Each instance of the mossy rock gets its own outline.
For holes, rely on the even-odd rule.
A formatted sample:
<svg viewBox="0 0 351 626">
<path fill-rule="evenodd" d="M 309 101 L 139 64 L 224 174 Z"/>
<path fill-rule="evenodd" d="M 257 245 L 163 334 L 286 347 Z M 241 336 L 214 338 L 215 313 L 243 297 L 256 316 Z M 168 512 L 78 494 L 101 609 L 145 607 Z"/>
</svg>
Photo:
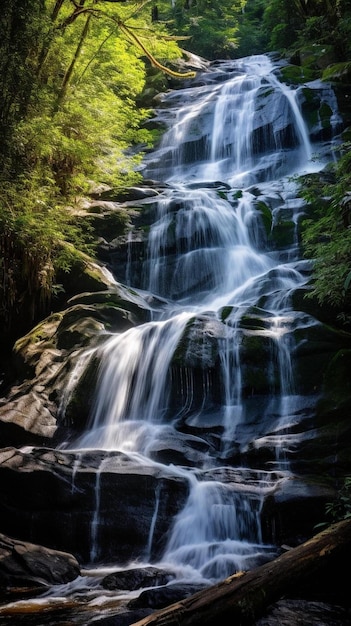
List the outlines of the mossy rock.
<svg viewBox="0 0 351 626">
<path fill-rule="evenodd" d="M 154 67 L 150 66 L 147 71 L 145 86 L 142 92 L 138 95 L 137 99 L 137 103 L 138 107 L 143 108 L 149 108 L 152 106 L 154 98 L 159 94 L 167 90 L 169 85 L 167 77 L 164 72 L 161 71 Z"/>
<path fill-rule="evenodd" d="M 133 327 L 137 323 L 144 321 L 137 318 L 127 309 L 122 306 L 123 302 L 120 300 L 116 302 L 112 300 L 109 302 L 94 304 L 80 303 L 73 306 L 64 313 L 62 320 L 57 330 L 57 347 L 60 349 L 72 350 L 75 345 L 86 346 L 100 334 L 107 331 L 114 332 L 123 332 Z"/>
<path fill-rule="evenodd" d="M 230 306 L 226 306 L 222 308 L 220 312 L 220 318 L 222 322 L 226 322 L 224 321 L 230 316 L 232 312 L 234 307 Z"/>
<path fill-rule="evenodd" d="M 105 311 L 105 314 L 110 320 L 113 319 L 113 310 L 117 311 L 128 312 L 128 319 L 135 324 L 143 323 L 150 320 L 150 305 L 142 299 L 139 295 L 132 290 L 121 286 L 117 286 L 109 291 L 89 293 L 90 292 L 79 294 L 71 299 L 68 304 L 75 305 L 95 306 L 99 311 Z M 155 301 L 155 306 L 162 306 L 162 302 Z M 116 319 L 118 324 L 118 316 L 116 313 Z"/>
<path fill-rule="evenodd" d="M 266 203 L 262 201 L 258 201 L 255 206 L 255 207 L 259 212 L 261 214 L 262 222 L 264 226 L 267 237 L 271 234 L 272 226 L 272 213 L 270 208 Z"/>
<path fill-rule="evenodd" d="M 262 335 L 258 333 L 244 334 L 242 339 L 240 353 L 241 361 L 247 365 L 252 365 L 260 367 L 267 367 L 267 359 L 271 359 L 272 346 L 272 342 L 271 338 Z"/>
<path fill-rule="evenodd" d="M 127 227 L 129 222 L 129 216 L 127 211 L 123 209 L 106 211 L 102 210 L 98 204 L 89 208 L 90 214 L 84 215 L 84 219 L 94 232 L 95 237 L 101 237 L 109 241 L 125 233 Z"/>
<path fill-rule="evenodd" d="M 99 292 L 111 288 L 111 283 L 104 273 L 102 269 L 98 264 L 94 263 L 92 259 L 82 254 L 77 254 L 76 258 L 70 268 L 69 272 L 63 271 L 58 272 L 57 277 L 57 283 L 62 285 L 63 291 L 56 299 L 55 304 L 56 309 L 62 308 L 66 303 L 68 299 L 79 293 L 86 292 Z"/>
<path fill-rule="evenodd" d="M 240 360 L 242 368 L 242 378 L 243 392 L 245 396 L 259 395 L 271 393 L 273 389 L 278 389 L 279 385 L 279 374 L 277 362 L 275 356 L 276 345 L 273 339 L 270 337 L 265 336 L 259 332 L 245 333 L 245 330 L 240 348 Z"/>
<path fill-rule="evenodd" d="M 269 238 L 271 243 L 273 243 L 274 247 L 280 249 L 284 248 L 289 247 L 293 245 L 296 234 L 296 224 L 291 221 L 280 221 L 275 224 L 270 234 Z"/>
<path fill-rule="evenodd" d="M 323 73 L 323 80 L 330 81 L 330 80 L 337 81 L 341 81 L 350 84 L 351 82 L 351 61 L 345 61 L 337 63 L 333 63 L 327 66 Z"/>
<path fill-rule="evenodd" d="M 317 92 L 316 91 L 307 87 L 303 87 L 303 92 L 305 100 L 301 107 L 306 121 L 310 130 L 317 128 L 321 128 L 324 130 L 332 128 L 331 119 L 333 115 L 333 112 L 330 106 L 325 101 L 321 100 Z"/>
<path fill-rule="evenodd" d="M 313 45 L 304 47 L 300 49 L 300 58 L 302 67 L 304 71 L 323 70 L 336 61 L 334 46 L 330 45 L 314 44 Z"/>
<path fill-rule="evenodd" d="M 243 368 L 243 374 L 242 378 L 243 388 L 243 395 L 246 397 L 251 397 L 256 395 L 260 395 L 269 393 L 270 387 L 272 386 L 272 382 L 270 376 L 268 375 L 267 368 L 263 369 L 259 367 L 251 367 L 249 368 Z"/>
<path fill-rule="evenodd" d="M 281 76 L 283 81 L 288 84 L 297 85 L 303 84 L 307 82 L 315 80 L 319 75 L 318 71 L 307 66 L 288 65 L 281 68 Z"/>
<path fill-rule="evenodd" d="M 35 368 L 43 350 L 55 351 L 56 347 L 56 332 L 62 320 L 63 313 L 55 313 L 44 320 L 37 325 L 28 333 L 16 341 L 13 351 L 13 359 L 17 375 L 20 379 L 31 378 L 35 373 Z"/>
<path fill-rule="evenodd" d="M 258 331 L 267 329 L 271 328 L 271 322 L 263 317 L 263 311 L 257 307 L 253 307 L 247 311 L 242 317 L 240 321 L 240 328 L 252 330 L 258 330 Z"/>
<path fill-rule="evenodd" d="M 345 128 L 341 134 L 342 140 L 345 142 L 351 142 L 351 127 L 347 127 L 346 130 Z"/>
<path fill-rule="evenodd" d="M 331 325 L 335 324 L 339 313 L 339 309 L 327 303 L 320 304 L 317 299 L 311 295 L 309 289 L 304 287 L 293 291 L 292 299 L 293 308 L 297 311 L 305 312 L 321 322 Z"/>
<path fill-rule="evenodd" d="M 214 368 L 217 361 L 219 349 L 218 339 L 225 336 L 225 329 L 219 320 L 210 318 L 202 317 L 192 318 L 187 324 L 173 356 L 172 365 L 176 365 L 180 367 L 187 367 L 201 370 Z"/>
</svg>

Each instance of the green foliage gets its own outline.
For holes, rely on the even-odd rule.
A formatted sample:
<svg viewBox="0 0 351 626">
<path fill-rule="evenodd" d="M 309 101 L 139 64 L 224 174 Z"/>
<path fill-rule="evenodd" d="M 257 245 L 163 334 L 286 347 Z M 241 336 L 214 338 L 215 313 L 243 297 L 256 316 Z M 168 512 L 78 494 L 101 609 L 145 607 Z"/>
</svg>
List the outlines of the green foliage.
<svg viewBox="0 0 351 626">
<path fill-rule="evenodd" d="M 351 518 L 351 476 L 346 476 L 342 485 L 338 490 L 335 500 L 326 504 L 325 512 L 328 522 L 322 522 L 316 526 L 320 528 L 326 526 L 330 523 L 334 523 Z"/>
<path fill-rule="evenodd" d="M 266 30 L 262 27 L 264 12 L 267 5 L 266 0 L 248 0 L 242 13 L 239 18 L 239 38 L 238 45 L 235 52 L 235 56 L 239 57 L 262 53 L 264 51 L 268 49 L 269 39 L 269 35 Z"/>
<path fill-rule="evenodd" d="M 74 248 L 64 245 L 69 241 L 77 248 L 92 250 L 88 231 L 82 232 L 74 219 L 63 207 L 58 205 L 54 187 L 49 184 L 40 188 L 35 178 L 17 182 L 16 188 L 13 184 L 2 184 L 0 190 L 0 248 L 1 254 L 0 279 L 0 316 L 6 331 L 13 331 L 13 325 L 17 322 L 21 323 L 21 310 L 26 310 L 27 323 L 33 322 L 40 315 L 48 312 L 52 296 L 59 288 L 54 281 L 58 270 L 68 270 L 75 255 Z"/>
<path fill-rule="evenodd" d="M 333 522 L 351 518 L 351 476 L 346 477 L 343 484 L 339 490 L 335 501 L 327 504 L 326 509 L 326 513 L 328 517 L 330 517 Z"/>
<path fill-rule="evenodd" d="M 165 25 L 151 25 L 150 8 L 141 4 L 80 0 L 79 4 L 68 0 L 9 0 L 0 17 L 1 34 L 0 43 L 0 94 L 3 104 L 0 115 L 0 229 L 2 260 L 1 265 L 0 320 L 2 328 L 23 332 L 23 322 L 28 325 L 48 311 L 54 294 L 60 288 L 55 284 L 57 272 L 68 271 L 73 261 L 74 249 L 92 252 L 91 237 L 85 221 L 81 226 L 77 217 L 65 208 L 75 196 L 80 196 L 102 183 L 120 187 L 134 184 L 141 178 L 137 171 L 143 149 L 152 146 L 153 134 L 142 126 L 150 113 L 135 104 L 145 86 L 147 58 L 153 55 L 165 63 L 180 56 L 179 49 L 174 40 L 167 40 Z M 135 31 L 142 47 L 132 38 Z"/>
<path fill-rule="evenodd" d="M 21 165 L 17 158 L 12 158 L 12 136 L 16 123 L 26 115 L 30 99 L 33 92 L 37 87 L 35 60 L 38 49 L 38 43 L 43 32 L 45 20 L 45 13 L 42 2 L 34 0 L 9 0 L 1 6 L 0 17 L 0 165 L 0 171 L 8 175 L 20 169 Z"/>
<path fill-rule="evenodd" d="M 347 281 L 351 268 L 351 207 L 345 200 L 347 192 L 351 190 L 351 146 L 349 142 L 342 145 L 343 154 L 334 166 L 334 182 L 323 183 L 316 177 L 302 179 L 301 194 L 310 205 L 311 217 L 305 220 L 302 225 L 302 242 L 306 256 L 314 259 L 314 276 L 313 287 L 308 296 L 316 297 L 321 304 L 326 302 L 336 307 L 341 311 L 349 311 L 351 306 L 351 295 Z"/>
<path fill-rule="evenodd" d="M 301 25 L 301 20 L 292 2 L 287 2 L 284 0 L 271 0 L 265 10 L 263 17 L 263 31 L 269 35 L 269 41 L 268 45 L 270 50 L 286 50 L 296 42 L 296 34 Z"/>
<path fill-rule="evenodd" d="M 7 260 L 2 262 L 3 284 L 10 287 L 8 291 L 2 290 L 0 321 L 8 323 L 15 309 L 25 311 L 25 301 L 35 317 L 43 302 L 49 302 L 54 286 L 58 266 L 69 267 L 70 260 L 63 253 L 65 240 L 84 250 L 88 239 L 79 234 L 79 221 L 72 225 L 70 214 L 62 208 L 73 197 L 82 195 L 101 182 L 120 187 L 136 183 L 140 178 L 138 167 L 143 150 L 152 146 L 155 134 L 143 125 L 150 113 L 139 106 L 147 92 L 147 69 L 152 65 L 161 69 L 181 56 L 175 37 L 185 38 L 188 50 L 210 59 L 258 53 L 268 49 L 284 50 L 309 43 L 334 48 L 336 62 L 327 77 L 334 79 L 349 73 L 351 21 L 349 0 L 310 0 L 306 2 L 279 0 L 224 0 L 220 4 L 209 0 L 157 0 L 158 16 L 153 2 L 108 2 L 98 0 L 7 0 L 0 14 L 0 182 L 1 190 L 0 223 L 3 235 L 2 244 Z M 344 227 L 340 207 L 342 195 L 350 189 L 348 147 L 347 145 L 337 170 L 338 183 L 322 191 L 331 198 L 327 211 L 316 208 L 320 225 L 305 224 L 304 247 L 315 258 L 316 278 L 313 293 L 322 301 L 326 299 L 347 308 L 351 290 L 347 281 L 350 271 L 349 245 L 350 229 Z"/>
<path fill-rule="evenodd" d="M 321 45 L 330 45 L 333 49 L 336 61 L 342 61 L 350 57 L 351 49 L 351 8 L 348 0 L 310 0 L 302 2 L 298 0 L 248 0 L 243 14 L 240 20 L 238 55 L 246 55 L 269 50 L 290 53 L 303 52 L 306 46 Z"/>
<path fill-rule="evenodd" d="M 127 172 L 131 175 L 135 167 L 135 156 L 127 158 L 126 153 L 131 147 L 150 146 L 153 136 L 140 126 L 149 113 L 137 108 L 135 103 L 145 85 L 145 67 L 144 52 L 123 29 L 123 23 L 128 24 L 129 33 L 138 33 L 138 38 L 153 55 L 165 61 L 181 56 L 175 41 L 166 41 L 164 25 L 151 26 L 150 10 L 127 3 L 118 5 L 101 1 L 92 4 L 85 1 L 76 4 L 68 0 L 59 3 L 52 0 L 46 0 L 46 12 L 41 4 L 40 25 L 37 12 L 27 0 L 28 26 L 21 25 L 27 45 L 14 40 L 0 50 L 0 67 L 6 67 L 8 56 L 14 48 L 17 64 L 31 70 L 26 78 L 14 71 L 2 83 L 3 100 L 8 102 L 8 109 L 17 111 L 16 117 L 3 117 L 3 128 L 10 128 L 2 163 L 8 164 L 2 170 L 3 177 L 13 176 L 15 167 L 19 172 L 33 168 L 54 180 L 64 194 L 81 190 L 87 178 L 102 182 L 116 182 L 120 177 L 124 183 Z M 13 11 L 4 26 L 11 30 L 16 7 L 26 0 L 11 0 Z M 18 104 L 19 98 L 27 105 L 21 111 Z"/>
<path fill-rule="evenodd" d="M 323 72 L 322 76 L 323 80 L 328 81 L 333 80 L 333 81 L 342 79 L 345 77 L 346 79 L 351 76 L 351 61 L 344 61 L 346 62 L 341 62 L 334 64 L 329 65 Z"/>
<path fill-rule="evenodd" d="M 237 44 L 238 20 L 247 0 L 224 0 L 219 3 L 208 0 L 200 0 L 192 1 L 176 0 L 172 9 L 166 8 L 165 2 L 161 3 L 162 9 L 162 19 L 172 22 L 168 25 L 174 33 L 189 37 L 186 46 L 188 50 L 211 60 L 218 58 L 234 58 Z"/>
<path fill-rule="evenodd" d="M 248 0 L 239 21 L 239 44 L 236 52 L 236 56 L 240 56 L 260 53 L 271 50 L 283 52 L 295 44 L 299 30 L 303 24 L 303 19 L 292 2 L 285 0 Z"/>
</svg>

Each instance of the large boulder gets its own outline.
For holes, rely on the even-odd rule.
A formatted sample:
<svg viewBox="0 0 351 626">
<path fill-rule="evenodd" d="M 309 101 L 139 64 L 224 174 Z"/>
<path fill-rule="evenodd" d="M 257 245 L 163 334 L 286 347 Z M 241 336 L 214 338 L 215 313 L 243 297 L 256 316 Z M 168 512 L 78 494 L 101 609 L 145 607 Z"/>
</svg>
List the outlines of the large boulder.
<svg viewBox="0 0 351 626">
<path fill-rule="evenodd" d="M 0 399 L 0 430 L 2 437 L 2 445 L 40 444 L 49 442 L 56 434 L 59 426 L 66 427 L 67 423 L 75 430 L 83 428 L 90 412 L 98 363 L 93 363 L 93 368 L 89 370 L 89 385 L 85 377 L 84 383 L 72 397 L 70 382 L 82 373 L 81 365 L 94 357 L 95 350 L 110 337 L 111 332 L 122 332 L 149 319 L 152 308 L 163 306 L 163 302 L 147 297 L 139 296 L 136 292 L 120 285 L 115 284 L 107 290 L 91 293 L 83 293 L 72 298 L 68 307 L 59 313 L 55 313 L 36 326 L 33 330 L 16 342 L 13 353 L 14 363 L 17 375 L 17 384 L 12 387 L 6 397 Z M 73 404 L 64 424 L 59 418 L 69 400 Z"/>
<path fill-rule="evenodd" d="M 157 558 L 164 548 L 170 521 L 182 508 L 188 493 L 188 481 L 172 470 L 150 462 L 143 464 L 120 452 L 94 451 L 68 451 L 39 448 L 18 450 L 13 448 L 7 448 L 0 451 L 0 532 L 13 534 L 22 540 L 38 542 L 56 550 L 68 551 L 76 556 L 80 562 L 89 563 L 99 561 L 121 563 L 145 554 L 145 558 Z M 157 520 L 153 518 L 157 510 Z"/>
<path fill-rule="evenodd" d="M 0 587 L 38 587 L 56 584 L 64 584 L 76 579 L 80 574 L 80 568 L 76 559 L 70 554 L 45 547 L 0 534 Z"/>
</svg>

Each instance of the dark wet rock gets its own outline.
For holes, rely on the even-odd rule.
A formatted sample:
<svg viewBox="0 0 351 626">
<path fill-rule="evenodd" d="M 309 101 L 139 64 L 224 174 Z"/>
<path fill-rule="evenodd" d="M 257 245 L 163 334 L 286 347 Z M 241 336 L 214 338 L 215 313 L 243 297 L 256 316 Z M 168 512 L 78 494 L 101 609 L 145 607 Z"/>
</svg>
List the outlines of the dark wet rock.
<svg viewBox="0 0 351 626">
<path fill-rule="evenodd" d="M 173 464 L 190 467 L 199 467 L 204 464 L 212 446 L 204 438 L 167 429 L 161 439 L 155 439 L 149 446 L 148 452 L 150 457 L 156 461 L 166 464 L 166 465 Z"/>
<path fill-rule="evenodd" d="M 42 546 L 12 538 L 0 533 L 0 587 L 24 587 L 42 585 L 63 584 L 76 579 L 80 574 L 80 568 L 76 559 L 70 554 L 63 552 L 50 549 Z"/>
<path fill-rule="evenodd" d="M 288 477 L 286 481 L 281 481 L 266 499 L 262 512 L 262 527 L 265 541 L 281 544 L 296 545 L 312 536 L 315 532 L 315 526 L 325 518 L 325 510 L 326 504 L 335 498 L 336 492 L 323 478 L 314 475 L 301 478 L 294 476 Z"/>
<path fill-rule="evenodd" d="M 137 608 L 150 607 L 154 609 L 160 609 L 188 597 L 205 588 L 204 585 L 186 584 L 187 583 L 180 584 L 178 583 L 143 591 L 137 598 L 132 600 L 128 603 L 128 607 L 132 609 Z"/>
<path fill-rule="evenodd" d="M 131 217 L 133 212 L 129 210 L 122 204 L 117 202 L 100 200 L 94 201 L 85 201 L 80 212 L 80 219 L 86 223 L 96 238 L 106 238 L 109 240 L 123 234 L 129 226 Z"/>
<path fill-rule="evenodd" d="M 129 590 L 131 591 L 147 587 L 157 587 L 166 584 L 176 576 L 171 573 L 155 567 L 146 567 L 144 568 L 135 568 L 108 574 L 102 581 L 102 587 L 111 590 Z"/>
<path fill-rule="evenodd" d="M 320 601 L 310 601 L 302 599 L 287 599 L 278 600 L 279 601 L 267 609 L 266 615 L 255 622 L 255 626 L 295 626 L 298 624 L 302 626 L 344 626 L 351 623 L 351 610 L 346 607 L 330 604 Z"/>
<path fill-rule="evenodd" d="M 56 302 L 56 310 L 65 307 L 68 299 L 80 292 L 97 292 L 109 289 L 113 283 L 111 279 L 107 274 L 102 266 L 95 262 L 88 256 L 81 254 L 72 265 L 69 272 L 59 271 L 56 277 L 58 284 L 62 284 L 63 290 L 61 294 L 59 292 Z"/>
<path fill-rule="evenodd" d="M 180 364 L 184 367 L 192 368 L 209 369 L 213 368 L 216 364 L 218 358 L 219 346 L 219 340 L 225 340 L 228 333 L 227 328 L 213 314 L 205 315 L 195 317 L 188 323 L 180 342 L 174 355 L 173 360 L 173 364 Z"/>
<path fill-rule="evenodd" d="M 98 561 L 119 562 L 137 557 L 147 549 L 155 508 L 158 502 L 157 520 L 154 524 L 150 557 L 156 558 L 164 548 L 170 521 L 182 508 L 188 493 L 188 482 L 166 468 L 154 464 L 144 465 L 121 453 L 92 450 L 78 452 L 38 448 L 17 450 L 13 448 L 7 448 L 0 451 L 0 531 L 9 534 L 13 534 L 22 540 L 38 542 L 54 549 L 66 551 L 76 555 L 80 562 Z M 96 545 L 94 545 L 94 523 L 97 519 Z"/>
</svg>

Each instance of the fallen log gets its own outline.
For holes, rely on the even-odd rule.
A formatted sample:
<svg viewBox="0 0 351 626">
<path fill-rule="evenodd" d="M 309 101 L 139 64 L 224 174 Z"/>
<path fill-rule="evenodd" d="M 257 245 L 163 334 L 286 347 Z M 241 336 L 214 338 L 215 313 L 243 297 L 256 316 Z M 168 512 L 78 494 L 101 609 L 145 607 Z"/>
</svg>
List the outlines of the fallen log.
<svg viewBox="0 0 351 626">
<path fill-rule="evenodd" d="M 329 527 L 297 547 L 289 550 L 272 561 L 239 576 L 235 574 L 221 582 L 152 614 L 130 626 L 207 626 L 228 623 L 232 623 L 236 626 L 252 625 L 264 612 L 266 608 L 283 596 L 287 597 L 298 594 L 321 581 L 332 587 L 339 584 L 340 572 L 349 561 L 351 554 L 351 520 L 345 520 Z M 345 569 L 342 573 L 344 581 L 346 576 Z"/>
</svg>

